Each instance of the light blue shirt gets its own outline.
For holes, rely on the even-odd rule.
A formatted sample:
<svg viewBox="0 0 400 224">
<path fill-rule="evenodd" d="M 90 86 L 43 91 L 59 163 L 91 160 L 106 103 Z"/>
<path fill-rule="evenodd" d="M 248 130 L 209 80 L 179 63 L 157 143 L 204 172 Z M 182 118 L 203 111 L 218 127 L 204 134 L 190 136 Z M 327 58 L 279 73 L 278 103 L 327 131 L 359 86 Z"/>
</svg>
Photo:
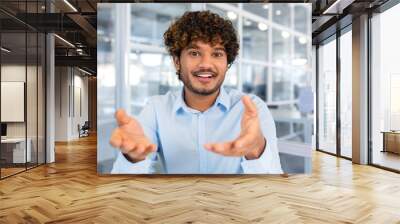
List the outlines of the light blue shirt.
<svg viewBox="0 0 400 224">
<path fill-rule="evenodd" d="M 183 87 L 178 91 L 151 97 L 142 111 L 136 118 L 141 124 L 146 135 L 158 147 L 157 151 L 148 155 L 145 160 L 135 163 L 129 162 L 120 151 L 111 172 L 117 174 L 140 174 L 157 173 L 182 174 L 281 174 L 282 172 L 277 145 L 275 125 L 273 118 L 265 103 L 257 96 L 250 94 L 250 98 L 257 105 L 261 128 L 267 142 L 264 152 L 258 159 L 248 160 L 244 157 L 228 157 L 208 151 L 203 146 L 203 144 L 230 141 L 238 138 L 241 128 L 241 120 L 244 108 L 241 98 L 244 94 L 234 89 L 226 90 L 221 86 L 221 91 L 215 102 L 208 110 L 201 112 L 188 107 L 183 99 Z"/>
</svg>

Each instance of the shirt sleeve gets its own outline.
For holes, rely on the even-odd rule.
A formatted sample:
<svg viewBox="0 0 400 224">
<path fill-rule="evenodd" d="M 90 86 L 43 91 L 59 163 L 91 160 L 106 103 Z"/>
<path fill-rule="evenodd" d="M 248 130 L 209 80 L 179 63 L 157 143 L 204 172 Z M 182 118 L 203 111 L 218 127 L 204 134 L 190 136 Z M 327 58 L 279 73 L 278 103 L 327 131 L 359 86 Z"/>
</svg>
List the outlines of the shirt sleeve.
<svg viewBox="0 0 400 224">
<path fill-rule="evenodd" d="M 126 157 L 119 151 L 117 158 L 114 163 L 111 173 L 116 174 L 146 174 L 153 173 L 162 172 L 163 168 L 162 164 L 160 162 L 160 150 L 159 143 L 157 135 L 157 125 L 156 114 L 154 106 L 150 99 L 139 115 L 135 118 L 141 125 L 145 134 L 150 140 L 150 141 L 157 146 L 157 151 L 148 155 L 145 160 L 138 162 L 134 163 L 126 159 Z"/>
<path fill-rule="evenodd" d="M 149 154 L 145 160 L 138 162 L 134 163 L 127 160 L 125 156 L 120 152 L 119 152 L 116 160 L 114 163 L 113 168 L 111 172 L 113 174 L 148 174 L 160 172 L 155 168 L 159 165 L 158 153 L 153 153 Z"/>
<path fill-rule="evenodd" d="M 242 159 L 241 166 L 244 174 L 282 174 L 283 172 L 281 166 L 277 144 L 276 130 L 275 123 L 273 119 L 272 115 L 268 109 L 266 104 L 262 100 L 255 96 L 251 94 L 251 98 L 256 105 L 258 110 L 261 129 L 266 140 L 266 145 L 262 154 L 258 159 L 248 160 L 243 156 Z"/>
</svg>

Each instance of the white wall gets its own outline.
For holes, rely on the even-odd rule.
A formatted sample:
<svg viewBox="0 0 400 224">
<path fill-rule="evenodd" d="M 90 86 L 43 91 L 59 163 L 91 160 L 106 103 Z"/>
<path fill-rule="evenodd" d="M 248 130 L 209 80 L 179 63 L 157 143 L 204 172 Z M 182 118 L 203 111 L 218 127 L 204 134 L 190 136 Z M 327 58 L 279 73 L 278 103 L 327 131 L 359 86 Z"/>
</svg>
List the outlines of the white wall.
<svg viewBox="0 0 400 224">
<path fill-rule="evenodd" d="M 1 81 L 11 81 L 26 82 L 25 77 L 27 68 L 28 74 L 32 73 L 35 68 L 35 74 L 36 72 L 36 68 L 32 66 L 25 67 L 25 65 L 2 65 L 1 70 Z M 25 122 L 7 122 L 7 136 L 10 137 L 25 137 Z M 36 91 L 33 93 L 28 92 L 27 95 L 28 97 L 32 96 L 36 97 Z M 30 117 L 27 118 L 30 122 L 33 119 Z M 1 110 L 7 110 L 7 108 L 1 108 Z M 30 102 L 32 101 L 27 99 L 29 103 Z"/>
<path fill-rule="evenodd" d="M 70 83 L 69 70 L 67 67 L 56 67 L 55 70 L 55 141 L 68 141 L 68 121 L 69 113 L 68 109 L 69 105 L 68 100 L 69 100 L 68 91 L 68 87 Z"/>
<path fill-rule="evenodd" d="M 25 82 L 26 69 L 25 65 L 2 65 L 1 70 L 1 81 L 4 82 Z M 25 137 L 25 126 L 24 122 L 7 122 L 7 136 L 10 137 Z M 4 110 L 8 110 L 10 108 L 1 108 L 4 114 Z M 32 67 L 28 67 L 28 71 L 32 69 Z M 6 97 L 7 99 L 7 96 L 2 96 L 2 98 Z M 24 110 L 24 108 L 21 109 Z"/>
<path fill-rule="evenodd" d="M 55 122 L 56 124 L 55 141 L 67 141 L 79 138 L 78 128 L 78 124 L 83 125 L 88 119 L 88 79 L 83 73 L 76 69 L 71 67 L 56 67 L 55 100 Z M 80 104 L 81 106 L 81 114 L 79 108 Z"/>
<path fill-rule="evenodd" d="M 7 126 L 7 137 L 12 138 L 24 138 L 26 135 L 29 140 L 33 160 L 31 161 L 36 162 L 36 158 L 38 158 L 40 163 L 44 163 L 45 144 L 44 137 L 45 132 L 44 128 L 45 124 L 44 109 L 44 92 L 45 94 L 44 85 L 44 76 L 41 66 L 34 66 L 22 64 L 3 64 L 1 67 L 1 82 L 24 82 L 26 85 L 26 104 L 22 108 L 22 113 L 26 114 L 26 120 L 22 122 L 6 122 Z M 12 108 L 1 108 L 2 111 L 13 112 L 8 110 L 12 110 Z"/>
</svg>

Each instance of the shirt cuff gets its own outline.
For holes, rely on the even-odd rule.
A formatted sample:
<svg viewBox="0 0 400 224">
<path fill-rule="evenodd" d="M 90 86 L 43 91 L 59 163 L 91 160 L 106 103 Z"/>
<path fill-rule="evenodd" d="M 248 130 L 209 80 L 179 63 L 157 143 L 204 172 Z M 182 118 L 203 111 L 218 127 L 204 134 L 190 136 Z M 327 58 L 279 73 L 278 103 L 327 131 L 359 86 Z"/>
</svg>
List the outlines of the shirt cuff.
<svg viewBox="0 0 400 224">
<path fill-rule="evenodd" d="M 152 161 L 148 156 L 145 160 L 138 162 L 134 163 L 127 160 L 123 154 L 122 152 L 118 152 L 118 156 L 115 162 L 114 163 L 113 168 L 111 172 L 113 174 L 146 174 L 150 173 Z"/>
<path fill-rule="evenodd" d="M 243 155 L 241 165 L 244 174 L 281 174 L 283 173 L 280 162 L 279 154 L 276 146 L 278 145 L 272 141 L 267 141 L 266 146 L 264 149 L 263 153 L 261 155 L 258 159 L 247 160 Z"/>
</svg>

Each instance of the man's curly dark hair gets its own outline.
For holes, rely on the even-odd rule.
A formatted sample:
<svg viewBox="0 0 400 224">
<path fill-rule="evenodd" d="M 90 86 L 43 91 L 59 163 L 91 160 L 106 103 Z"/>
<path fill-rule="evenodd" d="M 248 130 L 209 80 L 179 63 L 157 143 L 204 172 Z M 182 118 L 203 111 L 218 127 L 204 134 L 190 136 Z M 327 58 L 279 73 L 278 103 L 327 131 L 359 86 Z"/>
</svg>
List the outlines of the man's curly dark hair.
<svg viewBox="0 0 400 224">
<path fill-rule="evenodd" d="M 182 50 L 186 47 L 193 41 L 198 41 L 200 40 L 206 43 L 211 43 L 211 45 L 220 44 L 224 46 L 227 56 L 227 63 L 229 68 L 238 54 L 239 48 L 238 37 L 237 39 L 236 31 L 233 26 L 232 22 L 223 18 L 218 15 L 207 10 L 208 11 L 193 11 L 184 13 L 182 17 L 181 17 L 172 24 L 164 34 L 164 43 L 170 55 L 175 56 L 179 58 Z"/>
</svg>

